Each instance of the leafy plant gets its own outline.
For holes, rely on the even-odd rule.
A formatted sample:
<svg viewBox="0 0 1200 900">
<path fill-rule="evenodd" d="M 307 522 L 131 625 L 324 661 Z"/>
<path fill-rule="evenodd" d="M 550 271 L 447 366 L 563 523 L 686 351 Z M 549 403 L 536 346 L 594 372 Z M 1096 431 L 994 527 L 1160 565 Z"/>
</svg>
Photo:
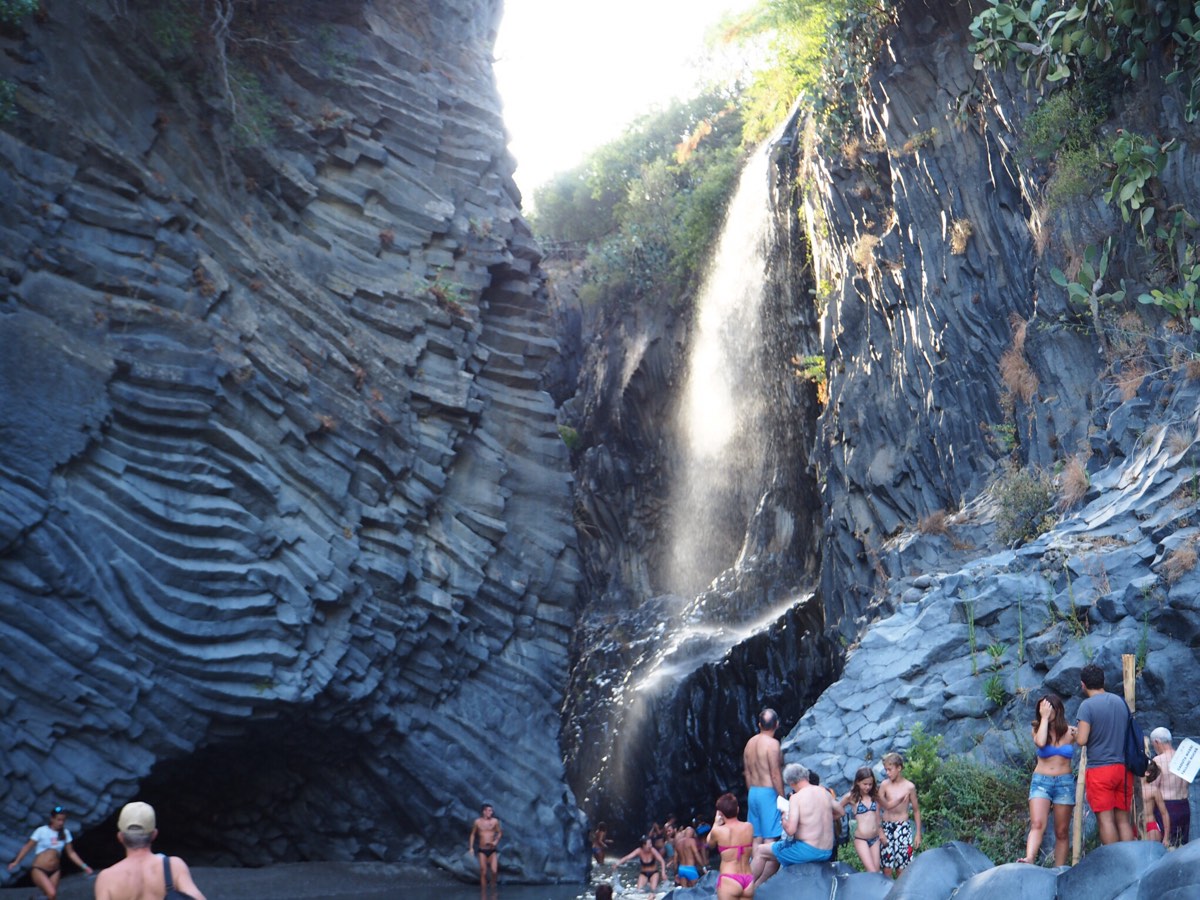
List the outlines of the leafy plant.
<svg viewBox="0 0 1200 900">
<path fill-rule="evenodd" d="M 1002 762 L 981 763 L 960 754 L 941 759 L 942 736 L 928 735 L 920 725 L 914 728 L 904 773 L 915 785 L 922 812 L 923 848 L 934 848 L 955 840 L 970 842 L 991 859 L 1009 858 L 1013 848 L 1023 846 L 1028 820 L 1027 812 L 1028 778 L 1024 767 Z"/>
<path fill-rule="evenodd" d="M 1003 664 L 1002 659 L 1007 649 L 1006 645 L 997 642 L 989 645 L 987 649 L 988 653 L 991 658 L 991 667 L 992 671 L 997 672 L 1002 668 Z"/>
<path fill-rule="evenodd" d="M 1168 154 L 1179 147 L 1178 141 L 1172 139 L 1160 145 L 1156 138 L 1145 138 L 1131 132 L 1120 132 L 1112 145 L 1114 172 L 1109 188 L 1104 195 L 1106 202 L 1116 203 L 1124 221 L 1129 222 L 1136 212 L 1139 228 L 1144 232 L 1155 213 L 1154 206 L 1148 202 L 1150 185 L 1162 172 L 1168 160 Z"/>
<path fill-rule="evenodd" d="M 796 367 L 796 376 L 816 384 L 818 400 L 821 404 L 827 403 L 829 398 L 827 380 L 826 362 L 823 355 L 810 355 L 801 357 L 797 356 L 791 360 Z"/>
<path fill-rule="evenodd" d="M 1069 300 L 1076 303 L 1089 305 L 1095 312 L 1101 302 L 1108 304 L 1119 303 L 1125 299 L 1126 293 L 1124 280 L 1119 289 L 1112 291 L 1102 291 L 1108 270 L 1111 247 L 1111 237 L 1105 241 L 1102 248 L 1091 246 L 1087 247 L 1076 278 L 1070 278 L 1059 268 L 1051 268 L 1051 281 L 1067 290 Z"/>
<path fill-rule="evenodd" d="M 979 13 L 970 25 L 976 67 L 1013 65 L 1024 74 L 1026 84 L 1038 87 L 1071 79 L 1083 81 L 1098 68 L 1108 69 L 1133 82 L 1140 78 L 1152 56 L 1163 59 L 1168 69 L 1166 80 L 1169 84 L 1186 77 L 1184 117 L 1190 123 L 1200 114 L 1200 35 L 1194 3 L 1187 0 L 1170 0 L 1148 6 L 1141 0 L 1067 0 L 1050 4 L 1044 0 L 1023 0 L 1015 3 L 1004 0 L 989 0 L 990 6 Z"/>
<path fill-rule="evenodd" d="M 1154 288 L 1150 291 L 1140 294 L 1138 299 L 1140 303 L 1158 306 L 1177 318 L 1191 325 L 1193 331 L 1200 331 L 1200 316 L 1195 314 L 1200 312 L 1200 263 L 1195 260 L 1195 250 L 1190 246 L 1187 250 L 1187 262 L 1180 268 L 1180 278 L 1178 284 Z"/>
<path fill-rule="evenodd" d="M 1106 117 L 1105 103 L 1085 85 L 1076 85 L 1069 88 L 1062 88 L 1047 96 L 1023 122 L 1022 147 L 1026 153 L 1038 159 L 1050 159 L 1063 152 L 1075 152 L 1094 146 L 1094 134 Z"/>
<path fill-rule="evenodd" d="M 26 17 L 31 15 L 37 10 L 40 0 L 0 0 L 0 24 L 14 24 Z"/>
<path fill-rule="evenodd" d="M 1034 538 L 1048 530 L 1054 522 L 1054 495 L 1052 483 L 1045 473 L 1035 468 L 1022 469 L 1010 466 L 994 485 L 994 493 L 998 506 L 996 514 L 996 538 L 1006 545 L 1021 543 Z"/>
<path fill-rule="evenodd" d="M 1008 700 L 1008 694 L 1003 682 L 1002 675 L 998 672 L 993 672 L 986 681 L 984 685 L 984 693 L 986 698 L 998 707 L 1003 707 Z"/>
<path fill-rule="evenodd" d="M 575 451 L 580 445 L 581 441 L 581 437 L 577 429 L 565 424 L 560 424 L 557 429 L 561 439 L 570 451 Z"/>
</svg>

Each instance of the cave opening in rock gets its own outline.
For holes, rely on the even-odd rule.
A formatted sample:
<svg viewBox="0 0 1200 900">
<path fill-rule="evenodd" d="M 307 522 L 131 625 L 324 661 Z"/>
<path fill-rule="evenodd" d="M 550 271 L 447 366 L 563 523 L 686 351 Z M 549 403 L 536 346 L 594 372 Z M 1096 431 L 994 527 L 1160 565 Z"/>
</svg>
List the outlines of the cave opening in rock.
<svg viewBox="0 0 1200 900">
<path fill-rule="evenodd" d="M 293 719 L 253 722 L 242 732 L 184 758 L 164 760 L 156 764 L 130 797 L 114 802 L 111 817 L 79 838 L 79 853 L 95 866 L 111 864 L 123 855 L 115 837 L 119 810 L 127 799 L 142 799 L 156 808 L 159 833 L 156 849 L 186 858 L 193 865 L 254 867 L 270 863 L 336 859 L 364 861 L 394 858 L 428 838 L 431 796 L 397 764 L 390 770 L 388 747 L 377 735 Z"/>
</svg>

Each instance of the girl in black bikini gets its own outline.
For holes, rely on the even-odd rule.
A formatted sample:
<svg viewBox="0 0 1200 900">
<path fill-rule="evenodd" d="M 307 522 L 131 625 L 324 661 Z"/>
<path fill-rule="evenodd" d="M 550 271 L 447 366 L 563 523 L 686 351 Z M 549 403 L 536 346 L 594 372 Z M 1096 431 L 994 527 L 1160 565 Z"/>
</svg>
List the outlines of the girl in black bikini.
<svg viewBox="0 0 1200 900">
<path fill-rule="evenodd" d="M 852 803 L 856 825 L 854 835 L 854 846 L 866 872 L 881 872 L 880 847 L 881 836 L 878 806 L 878 785 L 873 770 L 869 767 L 861 767 L 856 771 L 853 788 L 838 801 L 839 806 L 844 807 Z"/>
<path fill-rule="evenodd" d="M 640 846 L 613 864 L 615 869 L 626 862 L 637 857 L 640 867 L 637 888 L 643 891 L 648 885 L 651 892 L 656 891 L 661 877 L 665 882 L 666 876 L 665 862 L 658 850 L 654 848 L 652 840 L 649 836 L 642 835 Z"/>
</svg>

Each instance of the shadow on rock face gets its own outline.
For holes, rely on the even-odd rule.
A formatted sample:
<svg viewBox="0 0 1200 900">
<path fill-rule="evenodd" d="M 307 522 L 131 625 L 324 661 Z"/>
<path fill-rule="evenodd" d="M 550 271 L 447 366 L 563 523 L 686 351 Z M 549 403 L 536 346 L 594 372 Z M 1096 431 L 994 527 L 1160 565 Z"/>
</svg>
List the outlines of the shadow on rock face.
<svg viewBox="0 0 1200 900">
<path fill-rule="evenodd" d="M 954 895 L 955 900 L 994 900 L 999 897 L 1008 900 L 1055 900 L 1057 894 L 1058 874 L 1057 870 L 1021 863 L 1009 863 L 982 872 L 968 879 Z"/>
<path fill-rule="evenodd" d="M 1153 841 L 1125 841 L 1097 848 L 1086 855 L 1073 867 L 1062 872 L 1058 879 L 1058 895 L 1065 898 L 1086 898 L 1090 900 L 1110 900 L 1117 897 L 1129 886 L 1136 885 L 1143 877 L 1167 852 L 1160 843 Z M 1160 882 L 1165 888 L 1168 882 Z"/>
</svg>

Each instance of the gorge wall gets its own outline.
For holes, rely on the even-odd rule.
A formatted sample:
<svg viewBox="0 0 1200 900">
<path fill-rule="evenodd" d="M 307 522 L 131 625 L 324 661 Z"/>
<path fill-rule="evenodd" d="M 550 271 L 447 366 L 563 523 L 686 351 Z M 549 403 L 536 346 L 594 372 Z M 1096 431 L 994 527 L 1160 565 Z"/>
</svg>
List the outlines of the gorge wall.
<svg viewBox="0 0 1200 900">
<path fill-rule="evenodd" d="M 539 254 L 522 219 L 490 64 L 499 0 L 179 3 L 51 1 L 38 16 L 0 33 L 0 76 L 16 85 L 16 114 L 0 131 L 0 645 L 0 730 L 2 843 L 11 854 L 54 803 L 65 804 L 89 862 L 112 858 L 114 813 L 135 796 L 158 805 L 165 846 L 203 864 L 251 864 L 290 859 L 411 860 L 474 872 L 461 847 L 481 801 L 494 803 L 511 843 L 503 858 L 508 877 L 552 880 L 582 877 L 584 835 L 559 752 L 559 713 L 580 576 L 567 457 L 543 375 L 557 351 L 536 269 Z"/>
<path fill-rule="evenodd" d="M 1027 766 L 1032 753 L 1026 725 L 1041 692 L 1057 691 L 1075 715 L 1081 665 L 1097 661 L 1119 692 L 1122 655 L 1135 658 L 1138 717 L 1149 727 L 1166 724 L 1178 738 L 1200 734 L 1193 675 L 1200 660 L 1195 602 L 1197 425 L 1200 400 L 1192 365 L 1197 340 L 1188 325 L 1136 302 L 1082 310 L 1050 276 L 1055 267 L 1076 278 L 1088 248 L 1112 241 L 1113 264 L 1096 293 L 1123 286 L 1134 299 L 1155 275 L 1155 254 L 1102 196 L 1113 167 L 1064 201 L 1049 202 L 1046 187 L 1054 167 L 1031 157 L 1026 141 L 1038 96 L 1013 72 L 975 69 L 968 26 L 982 4 L 905 2 L 895 6 L 896 23 L 884 32 L 849 139 L 808 154 L 808 223 L 817 281 L 829 299 L 823 329 L 831 399 L 819 426 L 826 542 L 820 590 L 830 619 L 851 642 L 842 676 L 804 716 L 785 741 L 785 754 L 845 781 L 890 749 L 906 748 L 917 725 L 944 738 L 944 749 Z M 1158 214 L 1200 208 L 1196 126 L 1181 115 L 1185 99 L 1153 60 L 1140 80 L 1104 82 L 1110 114 L 1097 133 L 1097 154 L 1111 137 L 1130 132 L 1179 139 L 1150 202 Z M 1014 476 L 1045 477 L 1051 494 L 1028 514 L 1044 522 L 1037 537 L 1007 538 L 996 525 L 1013 509 Z"/>
</svg>

